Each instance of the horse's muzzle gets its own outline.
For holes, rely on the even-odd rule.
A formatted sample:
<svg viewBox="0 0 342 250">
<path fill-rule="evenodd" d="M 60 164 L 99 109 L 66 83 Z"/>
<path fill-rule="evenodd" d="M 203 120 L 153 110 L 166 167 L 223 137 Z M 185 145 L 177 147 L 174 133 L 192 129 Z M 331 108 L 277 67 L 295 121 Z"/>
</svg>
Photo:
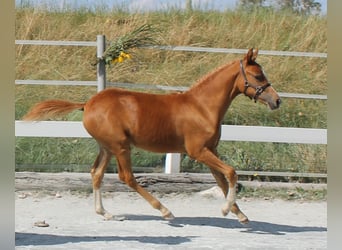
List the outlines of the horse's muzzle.
<svg viewBox="0 0 342 250">
<path fill-rule="evenodd" d="M 281 103 L 281 99 L 279 98 L 273 103 L 269 103 L 269 106 L 271 110 L 274 110 L 279 108 Z"/>
</svg>

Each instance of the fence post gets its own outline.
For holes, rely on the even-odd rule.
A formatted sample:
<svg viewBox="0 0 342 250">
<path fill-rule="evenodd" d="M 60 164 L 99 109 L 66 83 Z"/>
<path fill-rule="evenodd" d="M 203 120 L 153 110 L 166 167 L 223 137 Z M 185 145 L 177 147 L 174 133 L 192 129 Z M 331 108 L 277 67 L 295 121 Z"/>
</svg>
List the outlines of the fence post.
<svg viewBox="0 0 342 250">
<path fill-rule="evenodd" d="M 103 54 L 105 50 L 105 36 L 103 35 L 97 35 L 97 58 L 100 59 L 97 65 L 97 88 L 98 92 L 106 88 L 106 75 L 105 62 L 102 58 Z"/>
<path fill-rule="evenodd" d="M 168 174 L 179 173 L 180 171 L 181 154 L 177 153 L 168 153 L 166 154 L 165 167 L 165 173 Z"/>
</svg>

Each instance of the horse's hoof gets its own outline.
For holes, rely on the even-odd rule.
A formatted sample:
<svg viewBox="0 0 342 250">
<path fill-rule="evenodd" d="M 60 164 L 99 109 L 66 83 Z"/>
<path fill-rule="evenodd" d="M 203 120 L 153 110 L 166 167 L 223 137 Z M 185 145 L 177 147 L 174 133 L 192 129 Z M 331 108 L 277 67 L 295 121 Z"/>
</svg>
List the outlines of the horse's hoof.
<svg viewBox="0 0 342 250">
<path fill-rule="evenodd" d="M 115 216 L 107 212 L 104 215 L 103 213 L 104 220 L 109 221 L 122 221 L 126 219 L 126 217 L 124 216 Z"/>
<path fill-rule="evenodd" d="M 105 220 L 112 220 L 113 216 L 112 214 L 105 212 L 107 213 L 102 214 Z"/>
<path fill-rule="evenodd" d="M 228 215 L 229 211 L 230 210 L 224 209 L 221 210 L 223 217 L 224 215 L 224 217 Z"/>
<path fill-rule="evenodd" d="M 166 220 L 171 220 L 175 219 L 175 217 L 171 212 L 169 212 L 165 214 L 164 213 L 163 218 Z"/>
<path fill-rule="evenodd" d="M 122 221 L 126 220 L 126 217 L 124 216 L 114 216 L 113 215 L 112 220 L 117 221 Z"/>
<path fill-rule="evenodd" d="M 243 225 L 247 225 L 249 223 L 249 219 L 246 217 L 243 219 L 239 220 L 239 222 Z"/>
</svg>

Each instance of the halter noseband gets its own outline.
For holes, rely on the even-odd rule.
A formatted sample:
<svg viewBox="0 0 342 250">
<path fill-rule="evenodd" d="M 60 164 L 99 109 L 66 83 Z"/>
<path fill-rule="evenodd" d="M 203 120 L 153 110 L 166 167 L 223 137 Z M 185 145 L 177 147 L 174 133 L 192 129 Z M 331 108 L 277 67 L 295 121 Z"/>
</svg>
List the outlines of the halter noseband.
<svg viewBox="0 0 342 250">
<path fill-rule="evenodd" d="M 258 98 L 267 88 L 271 86 L 271 83 L 267 82 L 265 85 L 261 86 L 254 86 L 249 82 L 248 82 L 246 74 L 244 69 L 242 60 L 240 60 L 240 66 L 241 72 L 244 78 L 245 82 L 244 91 L 243 93 L 251 99 L 254 99 L 255 103 L 256 102 Z M 247 91 L 248 87 L 255 89 L 255 93 L 254 97 L 251 97 L 247 95 Z"/>
</svg>

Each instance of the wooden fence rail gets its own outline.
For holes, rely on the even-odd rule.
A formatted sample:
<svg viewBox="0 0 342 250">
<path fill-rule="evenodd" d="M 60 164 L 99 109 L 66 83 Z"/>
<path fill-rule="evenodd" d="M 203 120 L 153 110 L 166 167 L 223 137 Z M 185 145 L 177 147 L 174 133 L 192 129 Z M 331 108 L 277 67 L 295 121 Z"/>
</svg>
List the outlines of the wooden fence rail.
<svg viewBox="0 0 342 250">
<path fill-rule="evenodd" d="M 327 144 L 327 129 L 321 129 L 294 128 L 274 127 L 248 126 L 242 126 L 222 125 L 222 131 L 221 140 L 228 141 L 278 142 L 287 143 Z M 25 122 L 21 121 L 15 121 L 15 136 L 26 137 L 72 137 L 89 138 L 90 136 L 84 128 L 81 122 L 59 121 Z M 45 80 L 16 80 L 14 84 L 41 84 L 64 85 L 80 85 L 97 86 L 99 92 L 109 85 L 131 88 L 150 88 L 162 90 L 178 90 L 183 91 L 187 89 L 186 87 L 173 87 L 158 85 L 121 83 L 107 83 L 105 67 L 104 63 L 99 63 L 97 67 L 97 81 L 67 81 Z M 101 58 L 106 46 L 105 36 L 99 35 L 96 42 L 76 41 L 53 41 L 31 40 L 16 40 L 15 44 L 19 45 L 62 46 L 97 46 L 97 57 Z M 236 49 L 212 48 L 177 46 L 152 46 L 144 48 L 177 51 L 203 52 L 214 53 L 235 53 L 242 54 L 248 50 Z M 309 57 L 328 58 L 326 53 L 291 52 L 285 51 L 266 51 L 260 50 L 258 54 L 280 56 L 294 56 Z M 165 169 L 165 173 L 178 173 L 180 170 L 180 154 L 167 154 L 166 158 Z M 312 99 L 327 100 L 327 95 L 317 95 L 290 93 L 279 93 L 281 97 Z M 303 176 L 303 173 L 298 173 L 297 176 Z M 296 173 L 291 173 L 293 177 Z"/>
</svg>

